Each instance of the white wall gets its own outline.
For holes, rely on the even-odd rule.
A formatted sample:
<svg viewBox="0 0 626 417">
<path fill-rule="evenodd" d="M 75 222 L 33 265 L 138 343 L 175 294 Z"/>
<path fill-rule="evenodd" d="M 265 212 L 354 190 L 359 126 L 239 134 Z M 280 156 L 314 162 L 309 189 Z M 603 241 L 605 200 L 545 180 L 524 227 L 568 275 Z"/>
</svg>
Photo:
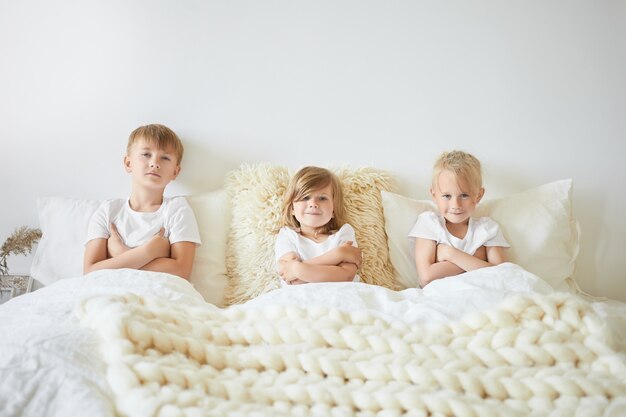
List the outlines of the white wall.
<svg viewBox="0 0 626 417">
<path fill-rule="evenodd" d="M 100 199 L 127 195 L 129 182 L 121 166 L 127 134 L 138 125 L 159 121 L 176 130 L 188 146 L 183 173 L 169 191 L 173 194 L 199 193 L 220 187 L 225 173 L 244 162 L 268 161 L 297 167 L 305 164 L 371 166 L 392 170 L 403 193 L 425 199 L 432 162 L 441 151 L 457 148 L 472 152 L 483 161 L 488 199 L 564 178 L 574 178 L 574 212 L 584 232 L 576 279 L 585 291 L 626 301 L 626 217 L 626 171 L 624 160 L 626 125 L 626 1 L 578 1 L 339 1 L 192 1 L 188 0 L 86 1 L 0 0 L 0 202 L 0 243 L 19 225 L 37 226 L 35 197 L 51 195 Z M 12 272 L 27 272 L 31 257 L 10 257 Z"/>
</svg>

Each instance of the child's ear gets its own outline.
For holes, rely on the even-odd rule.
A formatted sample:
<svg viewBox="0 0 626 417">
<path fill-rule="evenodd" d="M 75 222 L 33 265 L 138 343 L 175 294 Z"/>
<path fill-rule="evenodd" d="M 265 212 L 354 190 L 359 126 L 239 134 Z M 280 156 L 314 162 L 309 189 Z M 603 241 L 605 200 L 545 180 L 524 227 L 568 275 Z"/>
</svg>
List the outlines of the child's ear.
<svg viewBox="0 0 626 417">
<path fill-rule="evenodd" d="M 173 179 L 176 179 L 180 172 L 181 168 L 181 166 L 179 165 L 177 165 L 176 170 L 175 168 Z"/>
<path fill-rule="evenodd" d="M 478 194 L 477 199 L 477 203 L 481 201 L 481 200 L 484 195 L 485 190 L 482 186 Z"/>
<path fill-rule="evenodd" d="M 431 196 L 431 197 L 433 200 L 437 199 L 435 197 L 435 193 L 433 189 L 431 188 L 429 189 Z"/>
<path fill-rule="evenodd" d="M 127 156 L 129 155 L 125 155 L 123 161 L 126 172 L 131 173 L 132 171 L 131 162 L 129 157 Z"/>
</svg>

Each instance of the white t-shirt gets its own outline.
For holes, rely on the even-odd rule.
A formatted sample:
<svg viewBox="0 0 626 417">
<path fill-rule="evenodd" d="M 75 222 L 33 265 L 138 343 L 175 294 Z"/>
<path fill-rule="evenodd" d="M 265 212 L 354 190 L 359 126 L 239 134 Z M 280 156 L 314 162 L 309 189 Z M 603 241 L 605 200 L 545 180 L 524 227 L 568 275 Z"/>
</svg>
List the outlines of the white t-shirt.
<svg viewBox="0 0 626 417">
<path fill-rule="evenodd" d="M 336 232 L 331 235 L 324 241 L 319 243 L 302 236 L 301 234 L 288 227 L 282 227 L 279 232 L 275 244 L 275 253 L 277 262 L 284 254 L 291 252 L 295 252 L 300 259 L 304 261 L 321 255 L 335 248 L 348 241 L 353 241 L 353 246 L 358 247 L 356 241 L 354 230 L 351 225 L 346 223 Z M 361 281 L 357 273 L 354 275 L 353 282 Z M 287 285 L 284 280 L 280 279 L 283 285 Z"/>
<path fill-rule="evenodd" d="M 162 226 L 165 230 L 165 236 L 169 239 L 170 244 L 185 241 L 201 244 L 198 228 L 194 213 L 184 197 L 164 197 L 163 202 L 156 212 L 138 212 L 131 209 L 128 199 L 113 199 L 102 202 L 92 217 L 89 224 L 86 242 L 98 238 L 108 239 L 110 235 L 110 222 L 115 225 L 125 245 L 132 248 L 142 245 L 159 232 Z"/>
<path fill-rule="evenodd" d="M 498 223 L 488 217 L 482 217 L 476 218 L 470 217 L 467 232 L 464 238 L 460 239 L 450 233 L 445 226 L 445 219 L 437 213 L 431 211 L 427 211 L 420 214 L 415 224 L 409 233 L 409 238 L 420 238 L 433 240 L 438 244 L 446 244 L 467 253 L 472 255 L 482 246 L 494 246 L 509 247 L 508 243 L 504 237 Z"/>
</svg>

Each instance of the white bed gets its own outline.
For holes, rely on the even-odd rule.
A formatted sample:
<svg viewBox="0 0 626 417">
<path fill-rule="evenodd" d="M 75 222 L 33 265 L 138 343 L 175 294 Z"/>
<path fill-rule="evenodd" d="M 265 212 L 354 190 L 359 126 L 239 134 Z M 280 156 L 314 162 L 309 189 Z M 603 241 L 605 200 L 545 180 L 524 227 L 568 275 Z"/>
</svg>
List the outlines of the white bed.
<svg viewBox="0 0 626 417">
<path fill-rule="evenodd" d="M 364 264 L 365 283 L 322 284 L 278 288 L 267 252 L 271 246 L 271 205 L 252 216 L 248 208 L 278 193 L 288 171 L 272 166 L 244 167 L 228 178 L 225 190 L 189 198 L 199 220 L 204 243 L 198 253 L 191 283 L 167 274 L 131 270 L 99 271 L 80 277 L 80 237 L 79 231 L 97 202 L 62 199 L 41 199 L 40 221 L 44 235 L 33 266 L 33 275 L 47 286 L 0 305 L 0 416 L 198 416 L 203 415 L 410 416 L 621 416 L 626 415 L 626 304 L 578 295 L 566 282 L 573 275 L 579 235 L 571 214 L 571 182 L 556 182 L 514 197 L 483 203 L 484 212 L 498 219 L 514 248 L 513 262 L 437 281 L 422 289 L 412 288 L 410 246 L 401 233 L 428 204 L 391 193 L 385 177 L 371 170 L 341 171 L 353 209 L 352 220 L 365 255 L 378 254 Z M 363 186 L 363 175 L 371 181 L 371 190 Z M 365 213 L 362 204 L 379 209 Z M 537 228 L 529 232 L 528 220 Z"/>
</svg>

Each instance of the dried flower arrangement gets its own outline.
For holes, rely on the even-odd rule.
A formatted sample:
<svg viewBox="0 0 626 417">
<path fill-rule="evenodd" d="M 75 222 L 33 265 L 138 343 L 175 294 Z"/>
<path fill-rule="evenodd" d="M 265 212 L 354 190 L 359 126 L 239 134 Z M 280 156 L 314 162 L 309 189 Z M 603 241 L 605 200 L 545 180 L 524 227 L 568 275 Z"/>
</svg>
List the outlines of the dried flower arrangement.
<svg viewBox="0 0 626 417">
<path fill-rule="evenodd" d="M 5 241 L 0 249 L 0 275 L 8 275 L 7 257 L 12 254 L 20 254 L 24 255 L 29 253 L 32 251 L 32 247 L 39 241 L 42 236 L 41 230 L 37 228 L 30 228 L 26 226 L 21 226 L 14 231 Z"/>
</svg>

